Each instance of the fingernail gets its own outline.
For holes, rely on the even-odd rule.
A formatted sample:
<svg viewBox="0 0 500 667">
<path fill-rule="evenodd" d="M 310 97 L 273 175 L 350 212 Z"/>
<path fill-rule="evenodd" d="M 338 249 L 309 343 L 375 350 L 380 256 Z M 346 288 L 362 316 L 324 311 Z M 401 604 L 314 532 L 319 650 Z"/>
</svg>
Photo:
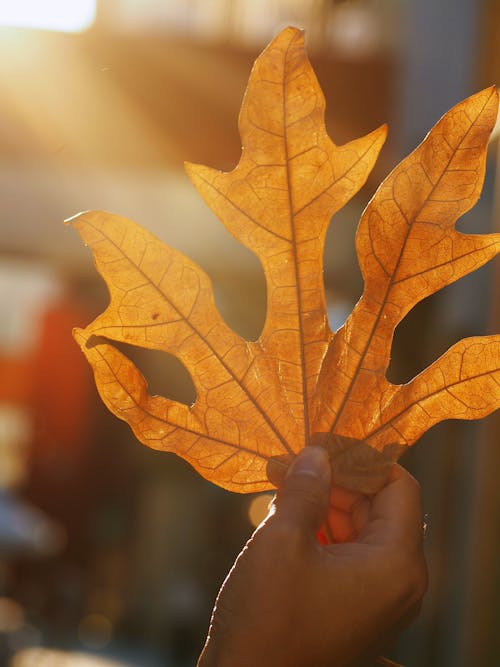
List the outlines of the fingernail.
<svg viewBox="0 0 500 667">
<path fill-rule="evenodd" d="M 328 469 L 329 461 L 327 453 L 323 448 L 316 446 L 307 446 L 301 450 L 287 471 L 287 477 L 293 474 L 309 475 L 313 477 L 321 477 Z"/>
</svg>

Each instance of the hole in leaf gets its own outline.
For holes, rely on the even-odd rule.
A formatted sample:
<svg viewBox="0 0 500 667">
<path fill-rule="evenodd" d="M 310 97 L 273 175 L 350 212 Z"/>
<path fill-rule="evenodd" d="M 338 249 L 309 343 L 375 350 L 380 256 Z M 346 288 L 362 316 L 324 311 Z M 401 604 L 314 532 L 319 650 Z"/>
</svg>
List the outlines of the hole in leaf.
<svg viewBox="0 0 500 667">
<path fill-rule="evenodd" d="M 471 210 L 466 213 L 459 218 L 456 224 L 457 231 L 467 234 L 483 234 L 495 231 L 492 227 L 494 202 L 495 180 L 495 169 L 487 169 L 485 176 L 484 185 L 482 190 L 481 197 Z"/>
<path fill-rule="evenodd" d="M 246 340 L 257 340 L 261 334 L 266 315 L 266 288 L 263 268 L 257 256 L 234 237 L 210 210 L 206 210 L 203 205 L 197 215 L 195 223 L 187 219 L 188 232 L 183 239 L 172 240 L 172 237 L 159 235 L 169 245 L 178 249 L 203 268 L 211 278 L 216 306 L 226 323 L 238 334 Z M 196 198 L 194 191 L 191 195 Z"/>
<path fill-rule="evenodd" d="M 216 305 L 223 318 L 232 329 L 246 340 L 253 341 L 258 339 L 262 331 L 266 315 L 266 287 L 263 269 L 255 257 L 255 266 L 253 271 L 246 271 L 242 272 L 234 271 L 226 273 L 220 272 L 212 272 L 214 276 L 213 282 Z"/>
<path fill-rule="evenodd" d="M 397 384 L 408 382 L 439 356 L 437 340 L 435 333 L 435 313 L 438 308 L 441 295 L 435 294 L 423 301 L 413 308 L 396 328 L 391 351 L 391 358 L 386 378 L 391 382 Z"/>
<path fill-rule="evenodd" d="M 362 292 L 363 282 L 357 259 L 354 240 L 357 226 L 365 201 L 360 195 L 356 198 L 334 216 L 326 236 L 324 256 L 324 277 L 326 304 L 330 328 L 334 331 L 338 330 L 343 324 L 352 311 Z"/>
<path fill-rule="evenodd" d="M 412 309 L 396 329 L 392 349 L 391 360 L 387 375 L 388 380 L 397 384 L 408 382 L 438 358 L 451 346 L 462 338 L 486 334 L 491 298 L 491 294 L 493 263 L 489 263 L 425 299 Z"/>
<path fill-rule="evenodd" d="M 137 367 L 145 378 L 148 384 L 149 395 L 159 395 L 191 406 L 196 398 L 196 390 L 189 372 L 179 359 L 173 355 L 162 351 L 145 349 L 130 345 L 113 341 L 113 345 L 129 358 Z"/>
</svg>

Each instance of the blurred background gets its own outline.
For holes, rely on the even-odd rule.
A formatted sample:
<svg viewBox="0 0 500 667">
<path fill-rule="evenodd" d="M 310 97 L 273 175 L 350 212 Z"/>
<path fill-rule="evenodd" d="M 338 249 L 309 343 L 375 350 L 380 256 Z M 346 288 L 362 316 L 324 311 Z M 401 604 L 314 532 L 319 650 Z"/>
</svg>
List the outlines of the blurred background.
<svg viewBox="0 0 500 667">
<path fill-rule="evenodd" d="M 331 326 L 337 329 L 360 295 L 361 284 L 352 241 L 359 216 L 378 183 L 452 105 L 483 87 L 500 81 L 500 5 L 494 0 L 98 0 L 50 1 L 0 0 L 0 665 L 12 667 L 180 667 L 194 665 L 204 638 L 214 597 L 229 566 L 265 510 L 270 497 L 231 495 L 201 479 L 177 457 L 147 450 L 99 403 L 90 372 L 71 337 L 72 326 L 84 325 L 106 306 L 107 296 L 87 250 L 63 220 L 84 209 L 106 209 L 130 217 L 200 263 L 214 279 L 217 303 L 229 323 L 244 336 L 257 339 L 265 317 L 265 285 L 258 260 L 234 241 L 201 201 L 182 170 L 184 159 L 229 170 L 239 161 L 238 111 L 253 60 L 272 37 L 287 24 L 305 28 L 309 53 L 327 100 L 327 127 L 335 143 L 343 143 L 389 121 L 390 136 L 368 185 L 335 219 L 327 240 L 325 277 Z M 426 542 L 432 584 L 419 620 L 395 646 L 390 656 L 410 667 L 489 667 L 500 664 L 500 484 L 499 413 L 478 423 L 447 422 L 434 428 L 403 460 L 422 483 L 428 526 Z M 398 328 L 389 376 L 395 383 L 407 381 L 462 336 L 500 331 L 500 267 L 496 261 L 419 305 Z M 184 367 L 168 356 L 137 351 L 134 357 L 155 392 L 190 403 L 195 395 Z M 460 229 L 479 232 L 499 230 L 496 164 L 497 140 L 492 140 L 484 192 L 478 205 L 460 223 Z"/>
</svg>

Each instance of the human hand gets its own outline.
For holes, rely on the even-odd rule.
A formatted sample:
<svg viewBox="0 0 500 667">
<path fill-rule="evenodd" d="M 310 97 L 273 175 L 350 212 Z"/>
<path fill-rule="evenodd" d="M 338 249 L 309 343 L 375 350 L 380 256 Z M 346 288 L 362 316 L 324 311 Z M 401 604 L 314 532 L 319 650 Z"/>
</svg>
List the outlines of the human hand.
<svg viewBox="0 0 500 667">
<path fill-rule="evenodd" d="M 385 488 L 370 500 L 366 499 L 347 507 L 352 497 L 338 490 L 356 541 L 321 545 L 316 536 L 327 515 L 331 495 L 329 462 L 325 451 L 317 447 L 307 447 L 297 456 L 279 490 L 271 513 L 255 532 L 237 559 L 218 595 L 206 643 L 197 667 L 345 667 L 357 664 L 364 658 L 378 655 L 399 630 L 410 622 L 417 613 L 427 585 L 427 573 L 422 547 L 422 516 L 418 483 L 402 468 L 394 465 L 391 479 Z"/>
</svg>

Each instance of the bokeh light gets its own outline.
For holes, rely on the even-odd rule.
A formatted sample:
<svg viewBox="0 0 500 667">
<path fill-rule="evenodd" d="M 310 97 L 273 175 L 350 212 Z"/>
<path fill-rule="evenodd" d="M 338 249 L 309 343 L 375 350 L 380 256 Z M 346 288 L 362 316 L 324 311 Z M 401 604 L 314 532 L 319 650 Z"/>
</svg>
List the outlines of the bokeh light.
<svg viewBox="0 0 500 667">
<path fill-rule="evenodd" d="M 87 654 L 74 652 L 65 652 L 37 647 L 20 651 L 14 658 L 10 667 L 125 667 L 125 665 L 121 662 Z"/>
<path fill-rule="evenodd" d="M 269 512 L 270 504 L 275 494 L 270 493 L 265 493 L 255 496 L 250 502 L 248 508 L 248 519 L 253 527 L 257 527 L 265 519 Z"/>
</svg>

